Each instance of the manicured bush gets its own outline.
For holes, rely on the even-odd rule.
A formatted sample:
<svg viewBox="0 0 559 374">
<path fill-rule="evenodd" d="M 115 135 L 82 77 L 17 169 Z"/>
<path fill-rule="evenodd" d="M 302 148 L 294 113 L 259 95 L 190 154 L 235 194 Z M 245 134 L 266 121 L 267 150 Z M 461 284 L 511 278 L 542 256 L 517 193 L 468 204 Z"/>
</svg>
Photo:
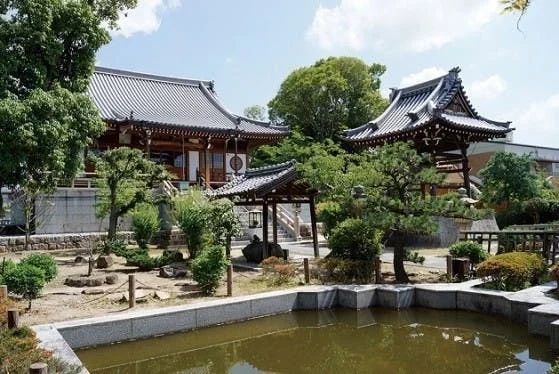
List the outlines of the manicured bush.
<svg viewBox="0 0 559 374">
<path fill-rule="evenodd" d="M 559 374 L 559 359 L 557 359 L 553 365 L 548 369 L 547 374 Z"/>
<path fill-rule="evenodd" d="M 546 274 L 546 265 L 544 260 L 539 254 L 524 252 L 512 252 L 510 253 L 500 254 L 492 257 L 479 264 L 477 271 L 477 275 L 491 279 L 489 286 L 491 288 L 509 291 L 514 291 L 522 289 L 529 285 L 537 284 L 539 278 Z"/>
<path fill-rule="evenodd" d="M 131 219 L 132 230 L 134 233 L 134 237 L 139 247 L 145 249 L 149 243 L 154 233 L 159 229 L 160 225 L 159 213 L 156 207 L 150 204 L 145 203 L 140 205 L 133 210 L 130 215 Z"/>
<path fill-rule="evenodd" d="M 175 215 L 177 223 L 180 228 L 185 235 L 190 258 L 195 259 L 198 254 L 206 243 L 206 239 L 209 234 L 207 231 L 209 215 L 209 209 L 207 203 L 196 202 L 192 202 L 188 200 L 177 200 L 175 203 Z"/>
<path fill-rule="evenodd" d="M 47 254 L 32 254 L 21 261 L 22 264 L 26 264 L 31 265 L 43 270 L 45 277 L 45 282 L 47 283 L 53 280 L 57 276 L 58 272 L 57 265 L 55 259 L 51 256 Z"/>
<path fill-rule="evenodd" d="M 29 310 L 31 307 L 31 300 L 36 298 L 46 283 L 45 278 L 45 272 L 35 266 L 24 263 L 20 263 L 5 272 L 3 276 L 5 282 L 11 292 L 22 296 L 29 301 Z"/>
<path fill-rule="evenodd" d="M 15 266 L 15 263 L 11 260 L 3 260 L 0 264 L 0 285 L 4 285 L 6 284 L 4 279 L 3 276 L 7 271 Z"/>
<path fill-rule="evenodd" d="M 416 251 L 413 251 L 413 252 L 406 248 L 405 251 L 404 261 L 409 261 L 415 263 L 423 264 L 425 260 L 425 257 L 418 254 L 420 253 Z"/>
<path fill-rule="evenodd" d="M 121 239 L 115 238 L 117 239 L 109 239 L 104 241 L 100 243 L 99 251 L 107 255 L 113 253 L 118 256 L 125 257 L 128 250 L 125 241 Z"/>
<path fill-rule="evenodd" d="M 489 254 L 483 248 L 481 244 L 473 241 L 462 241 L 455 243 L 450 247 L 449 252 L 453 257 L 468 257 L 471 263 L 477 264 L 483 261 L 489 257 Z"/>
<path fill-rule="evenodd" d="M 201 287 L 204 293 L 209 294 L 214 294 L 225 271 L 229 262 L 225 255 L 224 248 L 221 246 L 214 245 L 206 248 L 192 261 L 192 270 L 193 278 Z"/>
<path fill-rule="evenodd" d="M 322 259 L 317 262 L 317 267 L 315 271 L 315 275 L 322 283 L 347 284 L 366 284 L 372 281 L 374 273 L 374 265 L 373 261 L 358 261 L 354 260 L 330 257 Z"/>
<path fill-rule="evenodd" d="M 373 229 L 365 220 L 349 218 L 343 221 L 333 229 L 328 240 L 331 250 L 330 257 L 360 261 L 372 261 L 376 255 L 380 253 L 383 247 L 381 242 L 382 234 L 380 231 Z"/>
<path fill-rule="evenodd" d="M 261 266 L 263 270 L 263 274 L 268 283 L 274 286 L 278 286 L 282 285 L 287 284 L 296 277 L 296 268 L 293 264 L 285 263 L 284 260 L 274 256 L 271 256 L 261 262 Z"/>
</svg>

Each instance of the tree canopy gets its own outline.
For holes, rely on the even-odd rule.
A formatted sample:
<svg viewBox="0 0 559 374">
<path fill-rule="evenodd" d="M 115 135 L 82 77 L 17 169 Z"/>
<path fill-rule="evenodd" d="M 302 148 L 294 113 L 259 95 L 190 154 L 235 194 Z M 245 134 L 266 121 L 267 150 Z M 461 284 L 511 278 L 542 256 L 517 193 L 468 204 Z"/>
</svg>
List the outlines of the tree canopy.
<svg viewBox="0 0 559 374">
<path fill-rule="evenodd" d="M 282 83 L 278 93 L 268 104 L 270 119 L 275 122 L 281 122 L 304 135 L 321 142 L 327 139 L 335 139 L 344 129 L 357 127 L 366 123 L 382 112 L 387 104 L 380 94 L 380 78 L 386 70 L 385 66 L 375 63 L 368 65 L 359 59 L 351 57 L 330 57 L 317 61 L 314 65 L 297 69 L 291 73 Z"/>
<path fill-rule="evenodd" d="M 244 115 L 248 118 L 263 121 L 266 119 L 266 108 L 260 105 L 253 105 L 244 109 Z"/>
<path fill-rule="evenodd" d="M 105 152 L 95 161 L 98 178 L 99 188 L 98 192 L 97 215 L 100 219 L 109 215 L 109 221 L 108 240 L 115 239 L 118 219 L 143 202 L 150 202 L 152 196 L 150 191 L 153 186 L 169 177 L 163 166 L 146 159 L 140 150 L 126 147 L 119 147 Z"/>
<path fill-rule="evenodd" d="M 479 174 L 483 179 L 483 184 L 481 190 L 483 200 L 489 203 L 498 204 L 524 200 L 538 196 L 538 179 L 536 175 L 532 170 L 534 166 L 534 162 L 528 154 L 519 155 L 509 152 L 496 152 L 488 162 L 485 168 L 481 170 Z"/>
<path fill-rule="evenodd" d="M 102 133 L 104 126 L 91 100 L 85 93 L 95 62 L 95 53 L 103 45 L 109 42 L 110 37 L 104 25 L 115 28 L 119 12 L 134 6 L 137 0 L 98 0 L 78 1 L 56 0 L 0 0 L 0 49 L 2 53 L 0 64 L 0 147 L 0 186 L 19 187 L 33 193 L 46 192 L 53 189 L 59 181 L 71 178 L 78 172 L 82 164 L 82 153 L 85 146 Z"/>
</svg>

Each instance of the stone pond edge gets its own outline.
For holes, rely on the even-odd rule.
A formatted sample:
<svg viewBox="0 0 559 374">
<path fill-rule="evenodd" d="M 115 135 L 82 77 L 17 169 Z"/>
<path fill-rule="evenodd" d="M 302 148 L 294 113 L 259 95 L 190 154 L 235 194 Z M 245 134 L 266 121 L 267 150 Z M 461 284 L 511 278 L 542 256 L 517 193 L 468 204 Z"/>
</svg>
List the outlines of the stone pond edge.
<svg viewBox="0 0 559 374">
<path fill-rule="evenodd" d="M 360 309 L 378 306 L 398 309 L 415 306 L 451 310 L 464 310 L 501 315 L 527 325 L 529 333 L 550 337 L 550 349 L 559 351 L 559 301 L 544 294 L 556 288 L 556 283 L 552 282 L 517 292 L 495 291 L 477 288 L 479 279 L 462 283 L 399 285 L 354 285 L 332 286 L 308 286 L 245 296 L 234 297 L 193 304 L 151 309 L 132 310 L 127 313 L 33 326 L 43 348 L 53 351 L 56 356 L 70 363 L 83 366 L 73 350 L 91 346 L 109 344 L 122 341 L 146 338 L 158 335 L 191 330 L 226 323 L 237 322 L 259 317 L 297 310 L 327 309 L 338 306 L 355 309 Z M 85 368 L 81 373 L 89 373 Z"/>
</svg>

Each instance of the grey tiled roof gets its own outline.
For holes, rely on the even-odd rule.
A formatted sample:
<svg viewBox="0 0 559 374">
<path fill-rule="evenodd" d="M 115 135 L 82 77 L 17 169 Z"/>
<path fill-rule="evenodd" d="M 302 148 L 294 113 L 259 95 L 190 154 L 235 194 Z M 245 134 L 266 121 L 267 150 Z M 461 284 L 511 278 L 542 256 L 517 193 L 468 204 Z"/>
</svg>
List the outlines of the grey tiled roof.
<svg viewBox="0 0 559 374">
<path fill-rule="evenodd" d="M 400 133 L 416 130 L 435 122 L 455 128 L 474 131 L 500 136 L 512 130 L 509 128 L 510 122 L 499 122 L 486 119 L 478 114 L 469 101 L 458 75 L 460 68 L 454 68 L 447 74 L 441 77 L 405 88 L 393 90 L 389 107 L 378 117 L 372 121 L 358 128 L 346 130 L 344 134 L 344 140 L 351 142 L 364 142 L 387 137 Z M 468 113 L 460 113 L 452 111 L 447 105 L 458 95 L 465 104 Z"/>
<path fill-rule="evenodd" d="M 128 121 L 148 127 L 161 128 L 171 128 L 195 132 L 228 134 L 235 131 L 238 126 L 241 136 L 254 137 L 281 137 L 288 134 L 288 128 L 284 126 L 275 126 L 265 122 L 258 121 L 235 115 L 228 111 L 219 101 L 213 87 L 213 82 L 208 81 L 173 78 L 99 67 L 96 67 L 89 86 L 88 91 L 104 120 L 113 122 Z"/>
<path fill-rule="evenodd" d="M 213 191 L 211 194 L 216 197 L 227 197 L 237 195 L 253 195 L 256 197 L 261 197 L 279 186 L 296 180 L 298 176 L 295 166 L 296 164 L 295 159 L 287 162 L 266 167 L 261 168 L 247 169 L 246 173 L 235 177 L 227 184 Z"/>
</svg>

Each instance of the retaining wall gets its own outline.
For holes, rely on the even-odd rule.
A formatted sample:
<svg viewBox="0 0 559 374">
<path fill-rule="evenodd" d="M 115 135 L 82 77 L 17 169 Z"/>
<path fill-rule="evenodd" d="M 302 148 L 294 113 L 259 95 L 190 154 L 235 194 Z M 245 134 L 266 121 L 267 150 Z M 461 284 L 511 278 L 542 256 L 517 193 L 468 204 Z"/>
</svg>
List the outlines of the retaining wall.
<svg viewBox="0 0 559 374">
<path fill-rule="evenodd" d="M 338 306 L 355 309 L 375 307 L 405 308 L 416 306 L 438 309 L 461 309 L 500 315 L 526 323 L 530 333 L 550 337 L 550 348 L 559 351 L 559 302 L 543 293 L 555 288 L 555 283 L 536 287 L 514 293 L 486 290 L 475 288 L 481 281 L 475 280 L 470 282 L 448 284 L 309 286 L 248 296 L 235 297 L 196 304 L 169 307 L 150 310 L 135 310 L 120 315 L 100 317 L 38 326 L 34 327 L 42 346 L 53 351 L 64 360 L 74 363 L 80 362 L 72 350 L 91 346 L 109 344 L 120 341 L 145 338 L 157 335 L 191 330 L 209 326 L 240 321 L 297 310 L 315 310 L 331 308 Z"/>
</svg>

